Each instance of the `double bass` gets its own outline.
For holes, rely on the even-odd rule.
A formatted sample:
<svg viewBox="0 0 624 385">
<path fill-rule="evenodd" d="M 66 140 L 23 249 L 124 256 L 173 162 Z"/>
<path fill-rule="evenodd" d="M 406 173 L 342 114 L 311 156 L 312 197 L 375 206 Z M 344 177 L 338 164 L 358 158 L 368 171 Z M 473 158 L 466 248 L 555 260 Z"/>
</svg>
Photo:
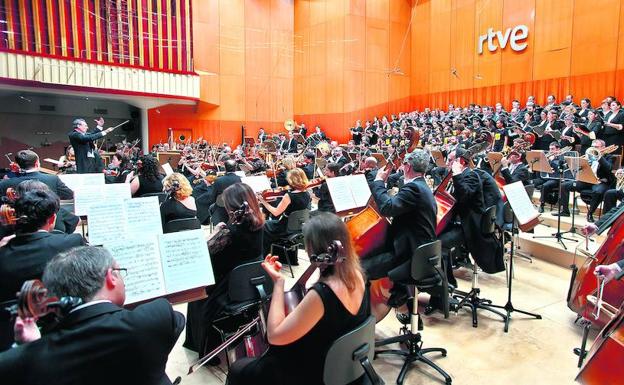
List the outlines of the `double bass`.
<svg viewBox="0 0 624 385">
<path fill-rule="evenodd" d="M 580 248 L 576 249 L 586 256 L 584 264 L 579 268 L 573 265 L 573 268 L 567 302 L 570 309 L 596 326 L 601 327 L 611 320 L 604 315 L 596 319 L 592 314 L 596 310 L 594 305 L 588 298 L 597 294 L 596 278 L 594 274 L 596 266 L 614 263 L 621 259 L 624 252 L 624 204 L 613 216 L 612 221 L 608 221 L 598 230 L 598 234 L 611 224 L 605 240 L 594 256 Z M 602 300 L 613 307 L 618 309 L 624 301 L 624 282 L 613 280 L 605 285 L 602 295 Z"/>
</svg>

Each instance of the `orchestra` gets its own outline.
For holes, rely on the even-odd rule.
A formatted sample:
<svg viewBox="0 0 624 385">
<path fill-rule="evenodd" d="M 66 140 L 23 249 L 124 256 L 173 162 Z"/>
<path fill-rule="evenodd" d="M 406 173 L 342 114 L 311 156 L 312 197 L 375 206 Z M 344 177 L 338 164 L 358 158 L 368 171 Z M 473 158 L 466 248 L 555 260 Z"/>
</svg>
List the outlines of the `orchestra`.
<svg viewBox="0 0 624 385">
<path fill-rule="evenodd" d="M 287 367 L 289 351 L 304 345 L 314 353 L 332 341 L 311 341 L 317 329 L 330 328 L 327 317 L 344 317 L 344 326 L 326 338 L 335 339 L 371 313 L 377 316 L 374 299 L 367 294 L 366 281 L 382 282 L 386 291 L 383 306 L 396 309 L 400 321 L 414 316 L 408 288 L 388 278 L 410 275 L 410 259 L 417 246 L 441 240 L 444 281 L 425 289 L 431 295 L 425 312 L 444 311 L 444 304 L 458 312 L 456 269 L 473 264 L 488 275 L 505 271 L 503 228 L 515 225 L 503 216 L 507 205 L 506 186 L 518 183 L 534 194 L 539 214 L 544 213 L 546 204 L 560 204 L 555 216 L 568 217 L 574 214 L 570 206 L 570 192 L 578 193 L 588 204 L 585 233 L 592 236 L 606 220 L 595 222 L 594 215 L 602 203 L 602 212 L 620 216 L 624 191 L 624 171 L 620 168 L 624 141 L 624 113 L 618 100 L 607 98 L 596 111 L 585 97 L 577 107 L 571 94 L 559 105 L 555 95 L 549 95 L 543 108 L 530 95 L 524 107 L 515 99 L 508 113 L 500 102 L 493 106 L 473 104 L 464 107 L 449 105 L 448 109 L 426 109 L 354 121 L 345 130 L 346 143 L 339 143 L 318 125 L 308 134 L 304 124 L 287 120 L 284 132 L 261 129 L 243 143 L 211 143 L 204 139 L 174 138 L 153 145 L 152 152 L 143 154 L 134 143 L 117 143 L 113 154 L 101 150 L 98 141 L 116 127 L 103 128 L 104 119 L 96 118 L 97 128 L 90 132 L 85 119 L 75 119 L 66 152 L 55 167 L 58 174 L 104 174 L 106 184 L 128 184 L 132 197 L 158 196 L 162 225 L 175 220 L 196 219 L 211 235 L 206 239 L 217 280 L 215 289 L 205 289 L 206 298 L 188 302 L 186 346 L 204 357 L 221 344 L 211 327 L 228 298 L 226 286 L 228 273 L 241 264 L 259 260 L 274 285 L 266 326 L 267 354 L 253 360 L 236 362 L 230 369 L 229 383 L 249 383 L 249 378 L 270 378 L 280 383 L 295 376 L 296 368 Z M 68 238 L 52 232 L 62 210 L 58 202 L 75 198 L 72 191 L 55 175 L 43 174 L 38 154 L 31 150 L 15 151 L 16 176 L 0 181 L 0 192 L 4 195 L 24 181 L 39 180 L 49 189 L 41 192 L 31 185 L 1 211 L 3 216 L 17 215 L 10 231 L 2 231 L 0 256 L 14 252 L 18 240 L 30 248 L 47 244 L 34 273 L 18 279 L 41 279 L 45 263 L 68 247 L 85 244 L 81 235 L 59 247 L 54 237 L 36 236 L 44 233 Z M 274 244 L 293 236 L 288 217 L 302 211 L 307 213 L 301 231 L 308 256 L 316 256 L 341 244 L 338 260 L 324 264 L 320 279 L 289 315 L 284 311 L 282 263 L 296 266 L 299 260 L 272 254 Z M 339 178 L 364 181 L 370 200 L 353 209 L 340 211 L 332 185 Z M 30 327 L 27 319 L 0 323 L 4 349 L 9 348 L 15 324 L 19 330 Z M 621 271 L 622 264 L 614 262 L 596 267 L 594 272 L 609 282 Z M 22 282 L 4 279 L 3 300 L 10 300 Z M 537 164 L 528 160 L 528 154 L 545 158 L 553 172 L 536 171 Z M 483 233 L 487 212 L 494 212 L 496 233 Z M 578 179 L 584 161 L 589 165 L 595 184 Z M 365 214 L 376 221 L 356 236 L 353 232 Z M 112 261 L 102 279 L 117 282 L 117 262 Z M 380 230 L 382 245 L 374 249 L 368 244 L 373 228 Z M 339 301 L 351 314 L 335 312 Z M 0 273 L 6 275 L 11 270 L 0 261 Z M 211 359 L 210 365 L 219 365 L 219 360 Z M 107 296 L 120 293 L 111 288 Z M 321 365 L 315 356 L 314 369 Z M 118 298 L 112 304 L 122 306 Z"/>
</svg>

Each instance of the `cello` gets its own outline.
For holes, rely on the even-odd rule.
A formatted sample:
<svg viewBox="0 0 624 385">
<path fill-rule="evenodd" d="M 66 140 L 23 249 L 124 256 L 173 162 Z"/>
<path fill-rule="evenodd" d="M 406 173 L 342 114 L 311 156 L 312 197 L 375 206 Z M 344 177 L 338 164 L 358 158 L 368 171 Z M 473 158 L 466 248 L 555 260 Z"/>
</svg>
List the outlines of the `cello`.
<svg viewBox="0 0 624 385">
<path fill-rule="evenodd" d="M 597 336 L 588 354 L 587 359 L 577 375 L 576 380 L 587 385 L 597 385 L 621 383 L 624 376 L 624 367 L 622 364 L 622 357 L 624 357 L 624 303 L 619 309 L 615 316 L 610 320 Z"/>
<path fill-rule="evenodd" d="M 602 327 L 610 320 L 604 316 L 597 318 L 591 315 L 596 310 L 594 304 L 587 298 L 597 295 L 596 279 L 594 273 L 596 266 L 610 264 L 619 260 L 624 252 L 624 205 L 622 205 L 612 218 L 599 228 L 598 234 L 611 225 L 606 238 L 594 256 L 580 248 L 576 249 L 586 256 L 584 264 L 578 269 L 574 264 L 571 279 L 567 301 L 570 309 L 596 326 Z M 616 309 L 624 302 L 624 282 L 612 280 L 604 287 L 602 300 Z"/>
</svg>

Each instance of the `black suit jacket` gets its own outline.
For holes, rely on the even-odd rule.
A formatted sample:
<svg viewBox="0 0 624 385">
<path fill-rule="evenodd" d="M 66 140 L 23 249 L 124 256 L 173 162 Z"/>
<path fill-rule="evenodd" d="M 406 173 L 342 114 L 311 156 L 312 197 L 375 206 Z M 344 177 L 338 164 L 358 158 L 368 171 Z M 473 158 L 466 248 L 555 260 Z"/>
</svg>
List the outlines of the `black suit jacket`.
<svg viewBox="0 0 624 385">
<path fill-rule="evenodd" d="M 528 167 L 524 164 L 519 164 L 514 170 L 511 174 L 508 167 L 500 170 L 501 174 L 505 180 L 506 184 L 510 184 L 518 181 L 522 181 L 523 185 L 529 184 L 530 175 Z"/>
<path fill-rule="evenodd" d="M 173 310 L 170 304 L 164 299 L 158 299 L 152 302 L 141 305 L 133 310 L 125 310 L 111 303 L 99 303 L 76 310 L 63 319 L 56 329 L 37 340 L 10 350 L 0 355 L 0 374 L 3 384 L 38 385 L 126 384 L 141 385 L 172 384 L 165 372 L 168 356 L 184 326 L 184 316 Z"/>
<path fill-rule="evenodd" d="M 620 145 L 624 144 L 624 130 L 618 130 L 615 128 L 609 126 L 603 125 L 601 132 L 601 138 L 604 139 L 607 146 L 614 144 Z M 612 119 L 610 123 L 617 124 L 624 124 L 624 110 L 619 110 L 616 116 Z M 609 112 L 604 118 L 604 122 L 606 123 L 613 113 Z"/>
<path fill-rule="evenodd" d="M 34 232 L 36 233 L 22 234 L 17 236 L 11 240 L 4 247 L 0 248 L 0 302 L 14 300 L 24 281 L 32 279 L 40 279 L 47 262 L 59 253 L 76 246 L 84 245 L 85 241 L 80 234 L 69 234 L 54 232 Z M 0 317 L 0 351 L 7 349 L 13 343 L 13 325 L 6 312 L 1 312 Z"/>
<path fill-rule="evenodd" d="M 37 171 L 23 174 L 18 177 L 0 181 L 0 193 L 5 196 L 7 188 L 11 187 L 15 187 L 24 180 L 32 180 L 32 179 L 40 181 L 45 184 L 54 192 L 58 195 L 61 200 L 73 199 L 73 191 L 63 183 L 63 181 L 57 176 Z"/>
<path fill-rule="evenodd" d="M 213 185 L 212 191 L 205 194 L 209 194 L 204 201 L 204 199 L 200 199 L 202 206 L 205 201 L 209 206 L 215 203 L 218 196 L 222 194 L 225 189 L 233 184 L 241 182 L 241 178 L 233 172 L 229 172 L 224 175 L 216 179 Z M 227 221 L 228 216 L 225 208 L 215 205 L 211 220 L 213 224 L 216 224 L 223 221 L 223 222 Z"/>
<path fill-rule="evenodd" d="M 102 131 L 91 133 L 84 133 L 74 130 L 68 133 L 69 140 L 74 150 L 76 161 L 77 173 L 95 173 L 103 171 L 97 169 L 97 164 L 101 163 L 101 159 L 97 151 L 93 142 L 101 138 L 105 135 Z M 93 151 L 95 158 L 89 158 L 87 154 L 91 151 Z"/>
<path fill-rule="evenodd" d="M 402 186 L 395 196 L 390 197 L 383 181 L 374 181 L 371 186 L 372 194 L 381 214 L 393 218 L 387 238 L 391 242 L 395 257 L 400 261 L 405 261 L 411 258 L 413 251 L 420 245 L 434 241 L 436 237 L 435 230 L 437 222 L 436 218 L 437 206 L 433 194 L 422 176 Z"/>
</svg>

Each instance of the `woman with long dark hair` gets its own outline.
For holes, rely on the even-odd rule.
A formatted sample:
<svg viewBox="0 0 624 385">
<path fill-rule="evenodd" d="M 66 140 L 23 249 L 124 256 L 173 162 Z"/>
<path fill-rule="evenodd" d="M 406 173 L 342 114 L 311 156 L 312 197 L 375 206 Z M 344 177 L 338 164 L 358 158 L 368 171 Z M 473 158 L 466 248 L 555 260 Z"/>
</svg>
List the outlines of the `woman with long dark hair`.
<svg viewBox="0 0 624 385">
<path fill-rule="evenodd" d="M 131 187 L 132 196 L 139 197 L 145 194 L 162 192 L 163 188 L 162 182 L 163 177 L 159 170 L 159 165 L 156 159 L 149 155 L 145 155 L 138 160 L 138 172 L 136 177 L 132 171 L 129 176 Z"/>
<path fill-rule="evenodd" d="M 225 189 L 222 195 L 229 219 L 227 224 L 222 222 L 216 225 L 215 230 L 208 240 L 208 247 L 215 276 L 215 285 L 210 288 L 207 299 L 193 302 L 188 304 L 185 347 L 199 352 L 200 358 L 220 344 L 220 338 L 211 325 L 214 318 L 228 301 L 227 297 L 228 275 L 234 268 L 245 263 L 262 260 L 262 243 L 264 219 L 253 191 L 248 185 L 241 183 L 236 183 Z"/>
<path fill-rule="evenodd" d="M 305 247 L 308 255 L 312 256 L 327 253 L 331 255 L 330 248 L 338 242 L 341 246 L 334 256 L 339 259 L 322 270 L 319 281 L 313 285 L 299 305 L 289 314 L 285 315 L 284 292 L 285 279 L 280 272 L 281 265 L 275 256 L 267 256 L 262 266 L 274 280 L 274 286 L 267 323 L 267 335 L 270 348 L 261 358 L 251 360 L 247 359 L 237 361 L 231 368 L 228 377 L 228 385 L 251 384 L 323 384 L 323 369 L 326 355 L 333 342 L 365 321 L 370 314 L 370 305 L 364 276 L 348 230 L 340 218 L 333 213 L 320 213 L 309 220 L 304 226 Z"/>
</svg>

